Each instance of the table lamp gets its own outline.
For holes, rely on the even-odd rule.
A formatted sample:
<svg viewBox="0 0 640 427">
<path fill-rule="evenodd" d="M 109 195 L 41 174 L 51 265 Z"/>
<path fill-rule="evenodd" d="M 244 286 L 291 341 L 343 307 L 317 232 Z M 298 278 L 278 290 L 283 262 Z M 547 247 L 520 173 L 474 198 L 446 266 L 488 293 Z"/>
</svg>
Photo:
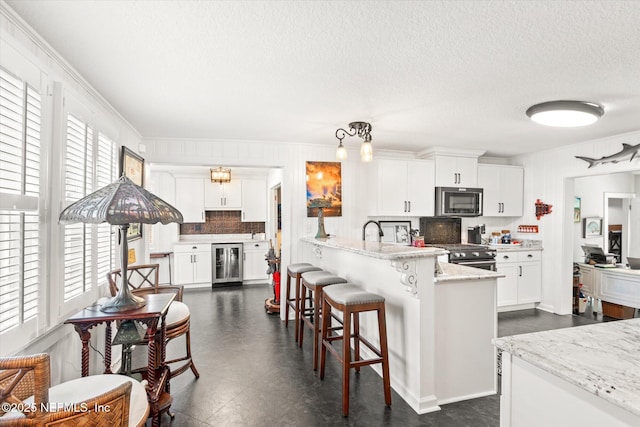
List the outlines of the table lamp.
<svg viewBox="0 0 640 427">
<path fill-rule="evenodd" d="M 127 282 L 128 252 L 127 234 L 130 223 L 138 223 L 153 224 L 159 222 L 166 224 L 174 222 L 183 223 L 183 216 L 178 210 L 163 200 L 134 183 L 127 177 L 123 175 L 116 181 L 75 202 L 63 210 L 59 217 L 59 223 L 74 223 L 79 222 L 96 224 L 106 222 L 110 224 L 119 226 L 120 234 L 120 240 L 122 281 L 116 296 L 105 302 L 99 309 L 104 312 L 118 312 L 136 309 L 145 306 L 145 300 L 132 294 Z"/>
</svg>

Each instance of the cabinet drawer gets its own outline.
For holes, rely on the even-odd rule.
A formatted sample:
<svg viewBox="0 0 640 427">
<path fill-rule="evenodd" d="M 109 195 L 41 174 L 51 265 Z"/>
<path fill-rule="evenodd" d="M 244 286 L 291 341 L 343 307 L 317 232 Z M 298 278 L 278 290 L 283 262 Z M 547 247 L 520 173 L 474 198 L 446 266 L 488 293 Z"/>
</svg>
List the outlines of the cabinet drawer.
<svg viewBox="0 0 640 427">
<path fill-rule="evenodd" d="M 519 262 L 536 261 L 540 261 L 541 259 L 541 251 L 524 251 L 520 252 L 517 252 Z"/>
<path fill-rule="evenodd" d="M 178 244 L 173 246 L 173 250 L 175 253 L 194 252 L 203 252 L 201 251 L 210 252 L 211 250 L 211 244 L 197 244 Z"/>
<path fill-rule="evenodd" d="M 244 243 L 243 244 L 243 250 L 245 251 L 256 250 L 263 251 L 267 251 L 268 249 L 268 242 L 246 242 Z"/>
<path fill-rule="evenodd" d="M 497 264 L 503 263 L 507 263 L 518 262 L 518 253 L 516 252 L 502 252 L 498 251 L 495 259 Z"/>
</svg>

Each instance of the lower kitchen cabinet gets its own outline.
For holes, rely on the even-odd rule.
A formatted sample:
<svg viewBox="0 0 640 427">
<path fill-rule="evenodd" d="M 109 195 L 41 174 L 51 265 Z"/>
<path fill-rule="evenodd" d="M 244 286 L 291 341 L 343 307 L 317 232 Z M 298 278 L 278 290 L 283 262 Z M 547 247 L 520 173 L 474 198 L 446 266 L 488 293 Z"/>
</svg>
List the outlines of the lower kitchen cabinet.
<svg viewBox="0 0 640 427">
<path fill-rule="evenodd" d="M 212 282 L 212 269 L 211 244 L 178 244 L 174 246 L 175 267 L 174 268 L 174 283 L 177 285 L 183 285 L 206 284 L 210 286 Z"/>
<path fill-rule="evenodd" d="M 269 276 L 266 272 L 268 266 L 265 257 L 268 251 L 268 243 L 266 242 L 245 242 L 243 245 L 243 281 L 254 281 L 252 280 L 268 282 Z"/>
<path fill-rule="evenodd" d="M 591 265 L 579 265 L 580 273 L 580 283 L 582 283 L 582 288 L 581 286 L 580 291 L 586 296 L 594 298 L 598 297 L 596 291 L 599 287 L 597 285 L 600 278 L 599 272 Z"/>
<path fill-rule="evenodd" d="M 505 307 L 519 306 L 519 305 L 536 303 L 541 301 L 541 255 L 540 251 L 524 251 L 499 251 L 496 260 L 496 267 L 498 272 L 505 274 L 505 278 L 499 278 L 497 285 L 497 302 L 498 308 Z"/>
</svg>

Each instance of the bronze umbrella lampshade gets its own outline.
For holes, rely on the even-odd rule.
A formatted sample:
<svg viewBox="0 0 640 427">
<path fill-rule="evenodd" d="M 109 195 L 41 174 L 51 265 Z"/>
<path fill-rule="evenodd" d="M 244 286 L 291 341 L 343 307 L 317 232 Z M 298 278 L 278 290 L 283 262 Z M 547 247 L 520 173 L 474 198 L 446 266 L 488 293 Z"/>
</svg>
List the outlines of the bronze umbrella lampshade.
<svg viewBox="0 0 640 427">
<path fill-rule="evenodd" d="M 153 224 L 159 222 L 166 224 L 174 222 L 183 223 L 183 216 L 178 210 L 163 200 L 134 183 L 127 176 L 122 176 L 116 181 L 77 201 L 63 210 L 59 217 L 60 223 L 74 223 L 79 222 L 96 224 L 106 222 L 113 225 L 118 225 L 120 229 L 122 282 L 117 295 L 102 305 L 100 310 L 106 312 L 117 312 L 141 308 L 145 303 L 143 299 L 132 294 L 127 283 L 128 251 L 127 234 L 130 223 L 138 223 Z"/>
</svg>

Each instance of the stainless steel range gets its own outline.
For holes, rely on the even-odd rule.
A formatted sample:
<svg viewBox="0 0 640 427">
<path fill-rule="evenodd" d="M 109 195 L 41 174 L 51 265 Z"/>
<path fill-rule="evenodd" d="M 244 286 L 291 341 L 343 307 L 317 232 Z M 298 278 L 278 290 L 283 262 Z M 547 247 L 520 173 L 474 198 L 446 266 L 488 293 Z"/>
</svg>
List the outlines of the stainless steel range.
<svg viewBox="0 0 640 427">
<path fill-rule="evenodd" d="M 443 248 L 449 251 L 448 259 L 449 263 L 452 263 L 494 271 L 496 270 L 496 264 L 495 259 L 497 252 L 486 245 L 470 244 L 461 244 L 461 218 L 453 217 L 424 217 L 420 219 L 420 233 L 425 239 L 425 245 L 430 246 Z"/>
<path fill-rule="evenodd" d="M 448 245 L 438 245 L 449 251 L 449 262 L 462 265 L 494 271 L 496 271 L 496 263 L 495 258 L 497 254 L 497 251 L 485 245 L 465 244 L 454 244 Z"/>
</svg>

